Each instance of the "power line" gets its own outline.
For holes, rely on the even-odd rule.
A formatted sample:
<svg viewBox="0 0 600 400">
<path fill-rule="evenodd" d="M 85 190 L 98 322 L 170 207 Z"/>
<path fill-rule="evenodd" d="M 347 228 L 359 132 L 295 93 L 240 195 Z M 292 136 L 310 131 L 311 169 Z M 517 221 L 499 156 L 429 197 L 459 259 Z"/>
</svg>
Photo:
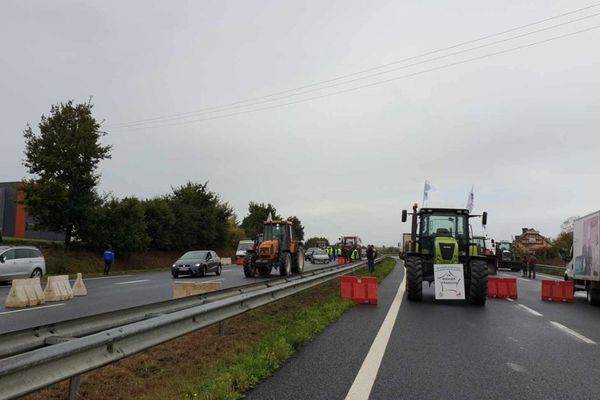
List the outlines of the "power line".
<svg viewBox="0 0 600 400">
<path fill-rule="evenodd" d="M 139 125 L 151 122 L 159 122 L 180 119 L 192 117 L 198 114 L 221 112 L 233 108 L 248 107 L 255 104 L 250 104 L 242 105 L 245 103 L 256 103 L 257 101 L 284 94 L 317 86 L 359 75 L 369 72 L 434 54 L 488 39 L 536 25 L 593 8 L 600 6 L 600 3 L 595 3 L 588 6 L 530 23 L 485 36 L 470 40 L 446 47 L 430 51 L 396 61 L 376 66 L 363 70 L 318 82 L 261 96 L 251 98 L 217 106 L 203 108 L 193 111 L 164 116 L 156 117 L 109 125 L 106 127 L 126 127 Z M 554 26 L 555 27 L 599 15 L 594 13 L 594 15 L 585 17 Z M 522 35 L 534 34 L 542 30 L 540 30 Z M 443 57 L 459 54 L 457 52 Z M 320 90 L 323 88 L 317 88 L 316 90 Z M 283 98 L 291 96 L 284 96 Z"/>
<path fill-rule="evenodd" d="M 298 92 L 256 102 L 246 105 L 240 105 L 228 107 L 218 111 L 213 111 L 213 113 L 227 111 L 233 109 L 249 107 L 279 101 L 287 98 L 299 96 L 321 90 L 328 89 L 371 78 L 391 73 L 396 71 L 410 68 L 419 65 L 439 60 L 483 48 L 494 46 L 498 44 L 510 41 L 545 31 L 598 16 L 600 13 L 596 13 L 591 15 L 547 27 L 534 31 L 522 34 L 463 50 L 432 58 L 387 70 L 371 74 L 366 76 L 328 85 L 313 89 Z M 183 118 L 175 118 L 157 121 L 158 122 L 166 122 L 172 120 L 190 118 L 195 115 L 191 115 Z M 147 122 L 124 126 L 127 127 L 152 124 Z"/>
<path fill-rule="evenodd" d="M 325 94 L 306 98 L 290 102 L 259 108 L 206 118 L 178 122 L 167 124 L 130 128 L 129 130 L 135 130 L 159 128 L 193 124 L 195 123 L 219 119 L 278 108 L 341 94 L 351 92 L 365 88 L 383 84 L 424 74 L 483 59 L 527 48 L 583 33 L 591 31 L 600 28 L 600 24 L 589 28 L 584 29 L 561 35 L 519 46 L 455 62 L 408 74 L 355 87 Z"/>
</svg>

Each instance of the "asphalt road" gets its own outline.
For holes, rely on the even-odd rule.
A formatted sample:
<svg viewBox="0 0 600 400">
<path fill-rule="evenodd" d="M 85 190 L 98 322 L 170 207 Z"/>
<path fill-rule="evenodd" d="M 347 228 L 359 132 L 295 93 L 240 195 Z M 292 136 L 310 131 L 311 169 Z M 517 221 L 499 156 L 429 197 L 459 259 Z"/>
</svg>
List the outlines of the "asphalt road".
<svg viewBox="0 0 600 400">
<path fill-rule="evenodd" d="M 488 299 L 486 307 L 476 307 L 460 302 L 435 302 L 433 289 L 424 284 L 424 300 L 420 303 L 408 302 L 400 289 L 405 270 L 398 266 L 379 287 L 379 306 L 358 305 L 345 314 L 266 380 L 248 394 L 249 399 L 498 399 L 594 399 L 599 397 L 600 385 L 597 375 L 600 353 L 600 308 L 588 305 L 583 294 L 577 294 L 574 304 L 545 302 L 541 301 L 541 275 L 536 281 L 518 278 L 519 299 L 515 301 Z M 390 327 L 388 341 L 385 334 L 386 326 Z M 518 273 L 501 273 L 518 277 Z"/>
<path fill-rule="evenodd" d="M 249 278 L 245 277 L 241 266 L 233 265 L 223 266 L 221 277 L 212 273 L 203 278 L 186 276 L 181 276 L 177 279 L 173 279 L 169 271 L 151 272 L 132 275 L 116 275 L 105 277 L 84 278 L 84 282 L 88 291 L 88 296 L 78 297 L 62 302 L 49 302 L 40 306 L 16 309 L 5 309 L 4 303 L 10 289 L 10 284 L 3 284 L 0 288 L 0 334 L 12 331 L 44 325 L 66 320 L 142 305 L 149 304 L 171 299 L 173 295 L 173 282 L 198 281 L 210 281 L 221 280 L 224 288 L 244 285 L 267 279 L 263 277 Z M 316 268 L 323 268 L 322 264 L 311 264 L 306 261 L 305 266 L 306 271 Z M 274 270 L 271 274 L 271 278 L 279 277 L 278 271 Z"/>
</svg>

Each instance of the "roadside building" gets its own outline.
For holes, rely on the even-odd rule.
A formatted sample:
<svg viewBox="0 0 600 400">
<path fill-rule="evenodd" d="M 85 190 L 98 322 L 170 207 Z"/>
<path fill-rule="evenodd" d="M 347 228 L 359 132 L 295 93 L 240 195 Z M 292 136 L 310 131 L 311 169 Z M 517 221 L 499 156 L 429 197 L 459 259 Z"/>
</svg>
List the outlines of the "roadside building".
<svg viewBox="0 0 600 400">
<path fill-rule="evenodd" d="M 24 199 L 24 193 L 20 188 L 21 182 L 0 182 L 0 227 L 2 230 L 2 236 L 20 238 L 50 240 L 64 240 L 64 234 L 59 232 L 54 232 L 38 231 L 33 229 L 33 219 L 27 213 L 25 208 L 21 203 Z"/>
<path fill-rule="evenodd" d="M 525 253 L 532 251 L 537 252 L 544 251 L 552 247 L 550 240 L 540 234 L 540 232 L 532 228 L 522 228 L 522 234 L 515 236 L 515 244 Z"/>
</svg>

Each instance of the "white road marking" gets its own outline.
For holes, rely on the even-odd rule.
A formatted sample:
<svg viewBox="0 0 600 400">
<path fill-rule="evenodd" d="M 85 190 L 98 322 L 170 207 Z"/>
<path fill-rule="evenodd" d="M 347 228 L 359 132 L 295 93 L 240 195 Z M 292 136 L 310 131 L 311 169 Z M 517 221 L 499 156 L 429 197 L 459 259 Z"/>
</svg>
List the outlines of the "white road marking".
<svg viewBox="0 0 600 400">
<path fill-rule="evenodd" d="M 93 280 L 104 279 L 108 279 L 119 278 L 130 277 L 134 275 L 129 274 L 131 275 L 119 275 L 107 276 L 88 278 L 84 278 L 84 281 Z"/>
<path fill-rule="evenodd" d="M 175 283 L 205 283 L 216 282 L 223 281 L 223 279 L 213 279 L 215 280 L 199 281 L 191 281 L 193 280 L 185 281 L 172 281 Z"/>
<path fill-rule="evenodd" d="M 144 279 L 142 280 L 128 281 L 124 282 L 120 282 L 114 283 L 117 285 L 121 285 L 137 283 L 146 282 L 151 280 L 147 279 Z"/>
<path fill-rule="evenodd" d="M 517 303 L 516 306 L 524 310 L 525 311 L 530 313 L 538 317 L 543 317 L 543 314 L 540 313 L 522 304 Z"/>
<path fill-rule="evenodd" d="M 596 342 L 588 338 L 569 328 L 555 321 L 550 321 L 553 325 L 564 332 L 569 334 L 584 342 L 588 344 L 596 344 Z"/>
<path fill-rule="evenodd" d="M 394 299 L 374 341 L 345 399 L 348 400 L 366 400 L 368 399 L 377 375 L 379 369 L 397 317 L 402 303 L 405 290 L 405 286 L 406 274 L 401 283 Z"/>
<path fill-rule="evenodd" d="M 513 363 L 506 363 L 508 367 L 509 367 L 513 370 L 517 372 L 518 372 L 522 373 L 526 371 L 526 370 L 523 366 Z"/>
<path fill-rule="evenodd" d="M 507 297 L 506 300 L 511 302 L 515 302 L 513 301 L 515 300 L 509 297 Z"/>
<path fill-rule="evenodd" d="M 27 308 L 16 310 L 1 312 L 0 311 L 0 315 L 15 313 L 20 312 L 29 311 L 33 311 L 41 309 L 53 307 L 62 306 L 65 304 L 63 303 L 56 303 L 58 304 L 53 304 L 42 306 L 31 308 Z"/>
</svg>

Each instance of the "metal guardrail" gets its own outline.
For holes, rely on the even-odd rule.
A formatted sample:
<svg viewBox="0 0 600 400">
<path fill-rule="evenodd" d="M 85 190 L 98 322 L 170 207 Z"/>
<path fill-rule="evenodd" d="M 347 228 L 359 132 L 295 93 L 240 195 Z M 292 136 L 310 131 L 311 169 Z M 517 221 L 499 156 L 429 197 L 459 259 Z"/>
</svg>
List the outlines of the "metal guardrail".
<svg viewBox="0 0 600 400">
<path fill-rule="evenodd" d="M 542 268 L 546 269 L 560 272 L 564 272 L 566 269 L 566 267 L 554 266 L 552 265 L 536 264 L 536 268 Z"/>
<path fill-rule="evenodd" d="M 97 316 L 71 320 L 61 324 L 17 332 L 0 336 L 0 349 L 12 344 L 21 348 L 18 352 L 12 350 L 12 356 L 0 360 L 0 399 L 12 399 L 32 392 L 69 378 L 77 382 L 80 374 L 109 364 L 167 341 L 227 319 L 354 271 L 366 265 L 364 261 L 341 267 L 335 266 L 312 271 L 298 276 L 266 282 L 251 290 L 240 290 L 249 286 L 228 289 L 192 299 L 180 299 Z M 185 300 L 191 301 L 186 306 Z M 32 346 L 39 347 L 29 350 Z"/>
</svg>

